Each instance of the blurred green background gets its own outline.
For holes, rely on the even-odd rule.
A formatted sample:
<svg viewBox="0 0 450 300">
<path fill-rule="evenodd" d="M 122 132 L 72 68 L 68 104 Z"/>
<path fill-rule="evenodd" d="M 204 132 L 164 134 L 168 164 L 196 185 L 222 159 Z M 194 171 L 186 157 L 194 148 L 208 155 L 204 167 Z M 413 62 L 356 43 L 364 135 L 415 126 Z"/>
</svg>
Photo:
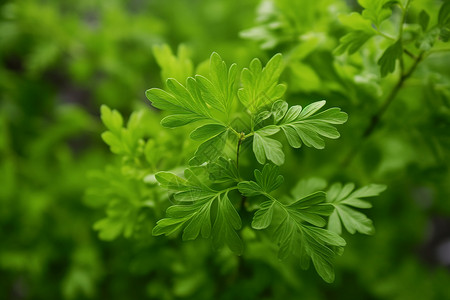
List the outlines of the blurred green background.
<svg viewBox="0 0 450 300">
<path fill-rule="evenodd" d="M 230 0 L 104 1 L 23 0 L 1 2 L 0 10 L 0 299 L 353 299 L 450 299 L 450 54 L 444 52 L 428 57 L 405 85 L 371 138 L 361 143 L 358 138 L 395 80 L 393 76 L 380 80 L 376 59 L 382 53 L 374 41 L 352 57 L 335 57 L 333 52 L 345 30 L 338 16 L 362 9 L 355 1 L 325 0 L 281 0 L 249 1 Z M 150 114 L 145 124 L 155 132 L 160 130 L 158 113 L 152 110 L 144 95 L 146 88 L 164 86 L 152 47 L 167 43 L 175 52 L 180 43 L 196 66 L 204 64 L 214 50 L 228 63 L 235 62 L 243 68 L 254 56 L 266 60 L 277 52 L 282 52 L 288 64 L 282 78 L 288 85 L 287 99 L 292 105 L 327 99 L 329 105 L 340 107 L 349 114 L 349 122 L 340 128 L 342 138 L 327 144 L 326 150 L 302 149 L 291 154 L 293 161 L 281 169 L 292 188 L 299 179 L 319 176 L 331 181 L 352 181 L 360 185 L 374 182 L 387 184 L 388 190 L 377 198 L 369 215 L 374 221 L 377 233 L 372 237 L 345 235 L 348 245 L 343 256 L 336 261 L 336 283 L 326 284 L 311 270 L 305 271 L 264 255 L 255 245 L 248 248 L 245 267 L 237 269 L 237 258 L 226 253 L 214 253 L 206 240 L 180 245 L 178 240 L 151 237 L 152 220 L 140 235 L 128 238 L 118 235 L 102 242 L 92 225 L 105 214 L 95 199 L 118 178 L 103 176 L 101 184 L 87 174 L 118 163 L 99 136 L 104 130 L 99 114 L 102 103 L 121 112 L 127 118 L 134 110 L 143 110 Z M 411 7 L 411 23 L 423 7 L 435 17 L 442 1 L 416 0 Z M 352 161 L 343 167 L 342 162 L 356 148 Z M 168 138 L 184 139 L 185 134 L 173 132 Z"/>
</svg>

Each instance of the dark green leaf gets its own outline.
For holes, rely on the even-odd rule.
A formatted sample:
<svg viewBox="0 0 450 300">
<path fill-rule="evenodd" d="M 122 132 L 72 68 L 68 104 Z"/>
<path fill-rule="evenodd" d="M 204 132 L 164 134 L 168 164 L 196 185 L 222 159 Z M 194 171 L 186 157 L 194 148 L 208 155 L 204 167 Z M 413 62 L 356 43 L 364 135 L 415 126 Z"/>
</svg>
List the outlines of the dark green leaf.
<svg viewBox="0 0 450 300">
<path fill-rule="evenodd" d="M 381 57 L 378 62 L 378 64 L 380 67 L 381 77 L 384 77 L 390 73 L 394 72 L 397 60 L 399 60 L 402 58 L 403 50 L 402 44 L 400 40 L 387 48 Z"/>
</svg>

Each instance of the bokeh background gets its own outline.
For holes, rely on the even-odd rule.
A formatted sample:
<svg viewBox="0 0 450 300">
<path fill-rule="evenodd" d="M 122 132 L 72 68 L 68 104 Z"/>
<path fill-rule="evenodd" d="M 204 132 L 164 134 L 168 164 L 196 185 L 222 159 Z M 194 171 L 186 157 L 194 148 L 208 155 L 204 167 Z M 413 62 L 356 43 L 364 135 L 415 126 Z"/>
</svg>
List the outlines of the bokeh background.
<svg viewBox="0 0 450 300">
<path fill-rule="evenodd" d="M 358 138 L 395 80 L 394 76 L 380 79 L 376 58 L 381 54 L 378 43 L 372 42 L 352 57 L 336 57 L 333 52 L 345 30 L 338 15 L 362 10 L 356 1 L 324 0 L 246 0 L 226 0 L 106 1 L 20 0 L 0 3 L 0 299 L 366 299 L 450 299 L 450 54 L 444 52 L 428 57 L 404 86 L 372 136 L 362 142 Z M 92 225 L 106 214 L 95 201 L 115 178 L 103 179 L 101 187 L 88 173 L 117 162 L 99 136 L 105 130 L 99 116 L 102 103 L 118 110 L 127 118 L 134 110 L 152 111 L 143 93 L 150 87 L 162 87 L 163 83 L 153 49 L 162 44 L 168 44 L 175 53 L 180 43 L 196 66 L 204 64 L 214 50 L 225 60 L 245 67 L 254 56 L 266 60 L 277 52 L 282 52 L 288 64 L 282 78 L 288 85 L 287 99 L 292 105 L 327 99 L 329 105 L 339 106 L 350 115 L 349 122 L 340 128 L 341 139 L 328 143 L 325 150 L 302 149 L 294 154 L 295 162 L 285 165 L 281 171 L 289 175 L 287 182 L 293 187 L 299 179 L 320 176 L 330 181 L 355 182 L 359 185 L 375 182 L 388 185 L 387 191 L 374 200 L 374 208 L 367 212 L 377 227 L 375 236 L 345 235 L 348 245 L 343 256 L 336 261 L 336 283 L 326 284 L 311 270 L 305 271 L 268 258 L 254 246 L 244 258 L 249 263 L 236 271 L 236 258 L 213 252 L 205 240 L 180 246 L 179 240 L 152 237 L 149 230 L 135 238 L 112 234 L 115 238 L 100 239 Z M 423 7 L 435 17 L 442 1 L 416 0 L 411 7 L 411 23 Z M 146 125 L 158 132 L 159 115 L 153 111 Z M 350 152 L 352 160 L 345 163 Z"/>
</svg>

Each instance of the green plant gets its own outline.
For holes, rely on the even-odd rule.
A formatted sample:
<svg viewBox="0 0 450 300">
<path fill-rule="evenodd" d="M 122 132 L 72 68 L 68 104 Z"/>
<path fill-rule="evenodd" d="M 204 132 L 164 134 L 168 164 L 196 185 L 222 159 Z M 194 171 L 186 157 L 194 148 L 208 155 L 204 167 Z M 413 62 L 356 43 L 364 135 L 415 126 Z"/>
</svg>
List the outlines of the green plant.
<svg viewBox="0 0 450 300">
<path fill-rule="evenodd" d="M 184 127 L 196 122 L 202 124 L 189 132 L 190 139 L 200 142 L 181 177 L 178 172 L 157 170 L 171 170 L 163 165 L 145 169 L 133 176 L 141 179 L 152 174 L 161 187 L 169 191 L 169 198 L 174 203 L 166 209 L 166 217 L 159 220 L 153 230 L 153 235 L 182 233 L 182 240 L 195 240 L 200 236 L 211 239 L 216 250 L 226 246 L 234 253 L 241 255 L 245 248 L 246 240 L 241 231 L 250 230 L 279 246 L 278 258 L 297 257 L 302 268 L 307 268 L 311 260 L 320 276 L 329 283 L 334 280 L 333 262 L 334 256 L 342 254 L 346 242 L 341 236 L 341 221 L 348 232 L 373 233 L 372 223 L 366 216 L 349 207 L 367 208 L 371 205 L 360 198 L 378 195 L 385 187 L 377 185 L 371 185 L 351 193 L 355 185 L 349 184 L 345 186 L 333 185 L 328 193 L 308 187 L 301 191 L 302 195 L 275 193 L 283 182 L 283 176 L 279 174 L 279 167 L 286 161 L 283 146 L 279 140 L 283 134 L 288 145 L 294 148 L 304 146 L 322 149 L 325 145 L 324 138 L 336 139 L 340 136 L 335 126 L 346 122 L 348 116 L 337 107 L 320 111 L 326 101 L 315 102 L 303 108 L 299 105 L 290 106 L 282 98 L 287 86 L 278 82 L 284 66 L 281 54 L 274 55 L 263 68 L 259 59 L 252 60 L 249 68 L 242 69 L 239 82 L 237 67 L 234 63 L 229 68 L 217 53 L 213 53 L 210 60 L 209 75 L 188 77 L 184 86 L 172 77 L 167 80 L 165 89 L 150 89 L 145 93 L 154 106 L 168 113 L 160 123 L 167 128 Z M 149 128 L 140 123 L 134 114 L 125 130 L 122 119 L 119 114 L 104 107 L 102 111 L 102 118 L 109 130 L 102 135 L 114 153 L 125 155 L 123 163 L 130 162 L 136 166 L 140 165 L 140 158 L 145 156 L 147 164 L 151 164 L 160 146 L 160 140 L 142 140 L 142 129 Z M 116 232 L 102 236 L 114 238 L 122 227 L 126 236 L 131 236 L 134 220 L 144 219 L 113 201 L 109 205 L 110 209 L 109 218 L 96 224 L 96 229 Z M 135 203 L 137 208 L 153 203 L 149 207 L 155 207 L 159 195 L 147 195 L 148 201 Z M 125 212 L 130 219 L 119 227 L 118 220 Z M 245 174 L 241 169 L 241 155 L 246 155 Z M 159 51 L 161 64 L 174 59 L 164 60 Z M 246 150 L 251 148 L 254 156 L 250 154 Z M 166 51 L 168 59 L 172 54 Z M 330 222 L 325 221 L 331 215 Z M 257 167 L 263 165 L 262 171 Z M 174 151 L 168 147 L 166 151 Z M 322 228 L 328 224 L 328 229 Z"/>
</svg>

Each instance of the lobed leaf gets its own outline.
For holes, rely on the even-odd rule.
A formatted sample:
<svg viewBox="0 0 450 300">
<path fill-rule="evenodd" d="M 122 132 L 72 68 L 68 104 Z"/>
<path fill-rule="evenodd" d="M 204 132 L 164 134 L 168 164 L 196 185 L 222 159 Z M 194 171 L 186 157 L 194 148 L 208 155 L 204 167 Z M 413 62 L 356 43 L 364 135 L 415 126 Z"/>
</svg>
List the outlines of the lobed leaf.
<svg viewBox="0 0 450 300">
<path fill-rule="evenodd" d="M 242 88 L 238 89 L 238 96 L 240 101 L 250 112 L 254 113 L 262 107 L 271 105 L 274 102 L 282 97 L 286 89 L 286 86 L 278 83 L 279 77 L 283 69 L 282 54 L 277 54 L 271 58 L 264 68 L 262 67 L 261 62 L 257 59 L 252 60 L 249 67 L 242 70 L 241 77 Z"/>
<path fill-rule="evenodd" d="M 371 220 L 367 218 L 364 214 L 354 209 L 355 208 L 370 208 L 372 204 L 360 198 L 364 198 L 376 196 L 385 190 L 385 185 L 371 184 L 354 191 L 355 186 L 353 183 L 349 183 L 343 186 L 339 183 L 334 183 L 329 189 L 327 193 L 327 202 L 331 203 L 335 208 L 335 211 L 331 214 L 328 225 L 328 229 L 340 234 L 342 231 L 342 224 L 349 233 L 353 234 L 356 232 L 369 235 L 374 233 L 374 228 Z"/>
</svg>

